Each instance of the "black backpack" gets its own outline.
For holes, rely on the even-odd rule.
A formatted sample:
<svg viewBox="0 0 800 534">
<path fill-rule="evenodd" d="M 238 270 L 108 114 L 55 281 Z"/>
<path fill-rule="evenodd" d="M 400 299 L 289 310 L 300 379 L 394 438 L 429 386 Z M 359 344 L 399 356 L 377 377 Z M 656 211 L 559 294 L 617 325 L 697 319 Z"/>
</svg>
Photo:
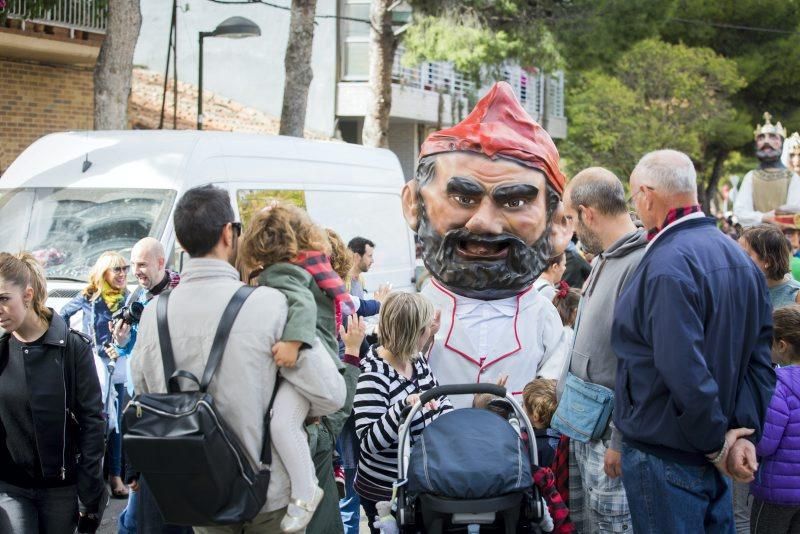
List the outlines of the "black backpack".
<svg viewBox="0 0 800 534">
<path fill-rule="evenodd" d="M 190 526 L 209 526 L 239 523 L 252 519 L 264 507 L 270 476 L 271 453 L 270 440 L 270 415 L 278 386 L 277 378 L 264 420 L 264 432 L 260 462 L 268 468 L 257 472 L 252 467 L 239 441 L 218 412 L 212 397 L 206 390 L 221 361 L 233 322 L 245 301 L 255 288 L 244 285 L 236 291 L 225 309 L 215 335 L 208 360 L 201 381 L 185 370 L 176 370 L 167 320 L 168 293 L 161 294 L 157 303 L 158 334 L 168 393 L 137 394 L 124 410 L 124 446 L 132 465 L 142 474 L 154 496 L 166 523 Z M 192 380 L 200 388 L 195 391 L 181 391 L 177 378 Z"/>
</svg>

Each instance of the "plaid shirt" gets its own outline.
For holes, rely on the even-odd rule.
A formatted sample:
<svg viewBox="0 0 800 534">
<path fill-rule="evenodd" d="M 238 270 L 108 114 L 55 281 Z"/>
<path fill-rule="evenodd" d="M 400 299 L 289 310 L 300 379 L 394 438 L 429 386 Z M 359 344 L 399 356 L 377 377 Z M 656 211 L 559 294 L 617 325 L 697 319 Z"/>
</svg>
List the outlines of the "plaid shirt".
<svg viewBox="0 0 800 534">
<path fill-rule="evenodd" d="M 555 534 L 571 534 L 575 533 L 575 528 L 569 517 L 569 510 L 564 500 L 557 490 L 556 487 L 555 477 L 551 469 L 544 467 L 533 466 L 533 480 L 544 498 L 553 521 Z"/>
<path fill-rule="evenodd" d="M 668 225 L 690 214 L 702 211 L 700 205 L 693 205 L 679 208 L 674 208 L 669 211 L 662 225 L 648 230 L 647 235 L 647 241 L 650 242 Z"/>
</svg>

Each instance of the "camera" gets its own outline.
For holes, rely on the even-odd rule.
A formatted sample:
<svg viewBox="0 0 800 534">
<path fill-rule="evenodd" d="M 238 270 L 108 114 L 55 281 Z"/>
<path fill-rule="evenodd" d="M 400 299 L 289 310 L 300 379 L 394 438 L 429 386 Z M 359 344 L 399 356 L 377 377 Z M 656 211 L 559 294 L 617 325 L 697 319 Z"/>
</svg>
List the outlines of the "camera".
<svg viewBox="0 0 800 534">
<path fill-rule="evenodd" d="M 129 325 L 139 324 L 138 323 L 145 305 L 138 302 L 134 302 L 129 305 L 121 308 L 112 315 L 111 320 L 115 323 L 120 320 Z"/>
</svg>

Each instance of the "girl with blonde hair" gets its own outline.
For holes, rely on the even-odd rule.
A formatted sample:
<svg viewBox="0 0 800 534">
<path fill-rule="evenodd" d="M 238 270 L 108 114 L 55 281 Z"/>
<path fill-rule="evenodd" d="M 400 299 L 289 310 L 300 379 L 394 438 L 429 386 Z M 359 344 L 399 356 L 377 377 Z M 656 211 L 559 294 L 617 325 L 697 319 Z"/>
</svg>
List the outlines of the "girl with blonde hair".
<svg viewBox="0 0 800 534">
<path fill-rule="evenodd" d="M 366 357 L 362 358 L 361 369 L 354 402 L 355 424 L 361 447 L 361 454 L 354 486 L 370 523 L 377 513 L 376 502 L 391 499 L 397 459 L 398 435 L 403 407 L 417 403 L 421 393 L 438 385 L 423 354 L 438 329 L 438 314 L 429 300 L 420 294 L 393 292 L 387 297 L 382 306 L 379 324 L 379 344 L 372 347 Z M 445 396 L 438 401 L 431 401 L 419 412 L 411 423 L 411 437 L 412 443 L 426 426 L 453 406 Z M 377 533 L 377 529 L 370 527 L 372 532 Z"/>
<path fill-rule="evenodd" d="M 101 360 L 103 365 L 98 365 L 98 373 L 106 402 L 105 410 L 108 416 L 109 427 L 112 431 L 109 438 L 109 469 L 111 480 L 112 493 L 115 498 L 127 498 L 129 491 L 122 479 L 122 439 L 118 424 L 121 419 L 127 374 L 126 362 L 117 360 L 116 350 L 132 348 L 113 346 L 111 320 L 113 315 L 123 307 L 129 295 L 127 288 L 127 277 L 130 266 L 123 256 L 116 252 L 110 251 L 101 254 L 90 271 L 88 284 L 81 292 L 61 309 L 60 315 L 68 323 L 77 312 L 82 312 L 82 326 L 81 331 L 89 336 L 96 356 Z"/>
<path fill-rule="evenodd" d="M 99 524 L 105 491 L 102 473 L 104 424 L 101 414 L 101 393 L 91 354 L 91 345 L 86 338 L 70 329 L 64 319 L 46 307 L 47 291 L 45 273 L 32 255 L 0 253 L 0 326 L 5 331 L 0 338 L 0 532 L 38 532 L 44 534 L 71 534 L 80 523 L 82 532 L 94 531 Z"/>
</svg>

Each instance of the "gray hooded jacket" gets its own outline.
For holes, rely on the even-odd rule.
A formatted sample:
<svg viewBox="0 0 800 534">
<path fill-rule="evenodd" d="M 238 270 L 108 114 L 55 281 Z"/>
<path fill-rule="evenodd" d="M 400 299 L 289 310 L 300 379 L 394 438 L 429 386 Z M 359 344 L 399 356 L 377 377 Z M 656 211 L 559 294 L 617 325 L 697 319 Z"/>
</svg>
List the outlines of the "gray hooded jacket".
<svg viewBox="0 0 800 534">
<path fill-rule="evenodd" d="M 646 233 L 642 228 L 627 234 L 613 244 L 596 259 L 590 275 L 585 283 L 577 320 L 569 370 L 572 374 L 585 381 L 601 385 L 614 391 L 616 378 L 617 357 L 611 347 L 611 331 L 616 300 L 622 289 L 636 269 L 644 254 L 647 243 Z M 621 450 L 622 436 L 611 424 L 611 448 L 617 451 Z"/>
</svg>

